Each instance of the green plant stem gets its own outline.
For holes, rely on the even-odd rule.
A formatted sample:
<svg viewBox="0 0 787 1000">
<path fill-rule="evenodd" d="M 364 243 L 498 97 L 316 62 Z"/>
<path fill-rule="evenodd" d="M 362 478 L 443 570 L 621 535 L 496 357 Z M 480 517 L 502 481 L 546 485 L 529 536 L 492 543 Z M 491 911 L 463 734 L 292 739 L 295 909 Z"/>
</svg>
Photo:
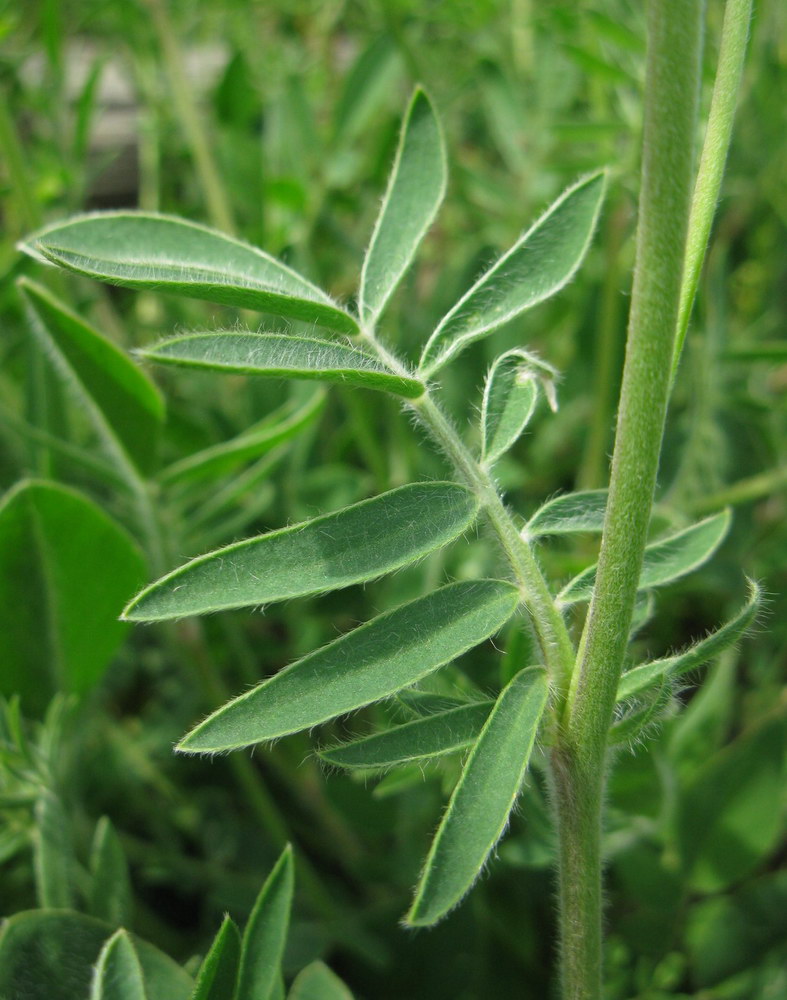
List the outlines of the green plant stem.
<svg viewBox="0 0 787 1000">
<path fill-rule="evenodd" d="M 721 187 L 732 131 L 734 117 L 744 64 L 752 10 L 752 0 L 726 0 L 717 70 L 708 121 L 692 200 L 672 368 L 673 379 L 680 360 Z"/>
<path fill-rule="evenodd" d="M 688 512 L 699 517 L 728 506 L 737 506 L 765 498 L 777 492 L 787 489 L 787 467 L 778 467 L 739 481 L 721 489 L 716 492 L 696 499 L 688 504 Z"/>
<path fill-rule="evenodd" d="M 643 162 L 633 290 L 609 498 L 595 589 L 563 719 L 564 728 L 552 759 L 559 840 L 561 967 L 564 1000 L 601 1000 L 601 824 L 607 739 L 633 612 L 652 505 L 667 406 L 689 214 L 700 72 L 702 0 L 650 0 L 648 7 L 648 50 L 644 102 Z"/>
<path fill-rule="evenodd" d="M 228 199 L 211 149 L 211 145 L 190 87 L 177 37 L 164 4 L 159 0 L 143 0 L 149 10 L 162 52 L 162 56 L 170 81 L 173 102 L 192 153 L 201 187 L 206 201 L 209 214 L 214 225 L 228 234 L 235 233 L 235 223 Z"/>
</svg>

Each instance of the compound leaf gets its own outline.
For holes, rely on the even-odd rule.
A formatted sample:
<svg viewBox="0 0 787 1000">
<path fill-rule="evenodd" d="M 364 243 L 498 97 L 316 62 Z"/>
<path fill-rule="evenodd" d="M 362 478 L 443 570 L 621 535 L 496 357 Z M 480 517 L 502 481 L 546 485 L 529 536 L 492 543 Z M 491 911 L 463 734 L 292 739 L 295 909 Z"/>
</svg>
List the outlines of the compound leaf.
<svg viewBox="0 0 787 1000">
<path fill-rule="evenodd" d="M 529 537 L 587 532 L 592 533 L 600 533 L 603 529 L 608 493 L 606 489 L 575 492 L 556 497 L 539 508 L 527 524 L 526 531 Z"/>
<path fill-rule="evenodd" d="M 107 942 L 102 950 L 95 968 L 90 996 L 90 1000 L 147 1000 L 142 969 L 131 939 L 125 930 L 119 929 Z"/>
<path fill-rule="evenodd" d="M 288 931 L 294 886 L 294 866 L 292 848 L 288 845 L 281 854 L 259 894 L 243 934 L 236 1000 L 271 1000 L 281 974 L 281 962 Z"/>
<path fill-rule="evenodd" d="M 393 371 L 371 356 L 350 346 L 325 340 L 280 334 L 231 331 L 220 331 L 213 333 L 196 333 L 165 340 L 138 353 L 155 362 L 213 371 L 261 376 L 319 380 L 386 391 L 408 398 L 419 397 L 424 391 L 424 385 L 418 379 Z"/>
<path fill-rule="evenodd" d="M 31 236 L 22 249 L 33 255 L 81 274 L 124 287 L 162 291 L 240 308 L 246 308 L 315 324 L 353 335 L 359 331 L 355 319 L 332 301 L 329 296 L 287 266 L 257 248 L 209 228 L 183 219 L 141 212 L 117 211 L 82 215 L 47 228 Z"/>
<path fill-rule="evenodd" d="M 369 580 L 413 562 L 457 537 L 474 521 L 478 503 L 467 489 L 454 483 L 429 482 L 405 486 L 335 512 L 213 551 L 193 560 L 144 589 L 125 610 L 124 619 L 139 621 L 162 620 L 226 609 L 254 605 L 333 590 Z"/>
<path fill-rule="evenodd" d="M 547 673 L 540 668 L 530 668 L 519 673 L 502 692 L 467 760 L 429 852 L 412 907 L 406 918 L 408 925 L 419 926 L 433 924 L 456 906 L 471 888 L 504 830 L 522 784 L 548 695 Z"/>
<path fill-rule="evenodd" d="M 380 616 L 291 665 L 216 711 L 184 738 L 176 749 L 188 752 L 208 752 L 238 748 L 303 730 L 391 695 L 422 678 L 492 636 L 512 615 L 518 602 L 518 590 L 509 583 L 491 580 L 453 583 Z"/>
<path fill-rule="evenodd" d="M 725 510 L 672 535 L 646 546 L 638 589 L 643 590 L 669 583 L 688 574 L 706 562 L 720 545 L 728 531 L 731 519 L 730 510 Z M 564 606 L 591 599 L 597 570 L 595 564 L 575 577 L 558 595 L 558 599 Z"/>
<path fill-rule="evenodd" d="M 470 343 L 504 324 L 529 308 L 553 295 L 572 278 L 587 251 L 599 213 L 605 185 L 605 173 L 599 172 L 584 178 L 564 192 L 548 210 L 476 283 L 443 318 L 427 343 L 421 359 L 420 370 L 428 378 Z"/>
<path fill-rule="evenodd" d="M 493 706 L 492 701 L 467 705 L 410 722 L 370 736 L 320 751 L 319 756 L 326 763 L 347 769 L 360 768 L 382 768 L 434 758 L 466 748 L 476 740 Z"/>
<path fill-rule="evenodd" d="M 388 187 L 366 256 L 363 267 L 359 300 L 359 310 L 363 322 L 373 325 L 411 262 L 422 239 L 433 220 L 445 194 L 447 173 L 445 152 L 440 124 L 428 97 L 422 89 L 417 88 L 411 100 L 403 125 L 396 157 Z"/>
</svg>

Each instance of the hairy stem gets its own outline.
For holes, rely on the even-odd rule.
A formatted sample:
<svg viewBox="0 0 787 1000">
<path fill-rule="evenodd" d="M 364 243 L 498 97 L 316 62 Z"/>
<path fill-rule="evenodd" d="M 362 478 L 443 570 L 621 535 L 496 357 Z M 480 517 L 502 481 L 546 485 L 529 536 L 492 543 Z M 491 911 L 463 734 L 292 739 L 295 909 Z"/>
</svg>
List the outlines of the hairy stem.
<svg viewBox="0 0 787 1000">
<path fill-rule="evenodd" d="M 564 715 L 564 732 L 552 758 L 560 847 L 560 894 L 561 968 L 564 1000 L 601 1000 L 601 819 L 607 738 L 632 617 L 652 505 L 667 406 L 690 205 L 700 69 L 702 0 L 650 0 L 648 7 L 648 41 L 642 171 L 634 282 L 609 498 L 594 593 Z"/>
</svg>

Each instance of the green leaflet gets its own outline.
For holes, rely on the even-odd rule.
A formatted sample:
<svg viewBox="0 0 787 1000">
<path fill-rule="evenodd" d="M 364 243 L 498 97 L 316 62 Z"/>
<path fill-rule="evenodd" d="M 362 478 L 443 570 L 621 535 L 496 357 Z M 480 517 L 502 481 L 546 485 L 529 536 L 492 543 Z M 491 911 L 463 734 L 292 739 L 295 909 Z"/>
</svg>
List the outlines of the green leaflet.
<svg viewBox="0 0 787 1000">
<path fill-rule="evenodd" d="M 608 745 L 612 747 L 624 744 L 633 744 L 648 726 L 658 720 L 670 703 L 673 694 L 668 684 L 662 683 L 657 689 L 649 692 L 642 704 L 636 703 L 632 710 L 616 720 L 610 728 L 608 736 Z"/>
<path fill-rule="evenodd" d="M 608 493 L 606 489 L 575 492 L 556 497 L 548 501 L 540 507 L 529 521 L 525 529 L 528 537 L 586 532 L 591 533 L 600 533 L 603 529 Z"/>
<path fill-rule="evenodd" d="M 85 694 L 97 683 L 128 629 L 117 620 L 118 613 L 145 575 L 144 561 L 131 538 L 90 500 L 63 486 L 30 480 L 19 483 L 4 498 L 0 506 L 0 693 L 18 692 L 28 712 L 41 712 L 55 691 Z"/>
<path fill-rule="evenodd" d="M 406 712 L 411 718 L 426 717 L 441 712 L 467 705 L 469 700 L 465 697 L 456 697 L 429 691 L 423 691 L 417 688 L 411 688 L 397 692 L 396 701 Z"/>
<path fill-rule="evenodd" d="M 286 1000 L 353 1000 L 353 996 L 345 984 L 323 963 L 319 961 L 315 961 L 303 969 L 294 980 Z"/>
<path fill-rule="evenodd" d="M 638 694 L 652 685 L 666 679 L 677 678 L 703 665 L 739 640 L 754 622 L 761 607 L 762 593 L 758 585 L 749 579 L 749 595 L 746 603 L 731 620 L 683 652 L 675 655 L 639 665 L 624 673 L 619 683 L 617 694 L 617 701 L 623 701 Z"/>
<path fill-rule="evenodd" d="M 413 683 L 490 637 L 512 616 L 518 602 L 518 590 L 512 585 L 501 581 L 483 580 L 453 583 L 380 616 L 285 668 L 263 683 L 217 710 L 183 739 L 176 749 L 188 752 L 211 752 L 238 748 L 303 730 L 391 695 Z"/>
<path fill-rule="evenodd" d="M 532 417 L 538 398 L 538 388 L 537 377 L 523 352 L 515 348 L 496 359 L 488 375 L 483 396 L 481 420 L 482 442 L 482 461 L 490 466 L 515 443 Z"/>
<path fill-rule="evenodd" d="M 731 515 L 729 510 L 725 510 L 666 538 L 652 543 L 646 547 L 639 583 L 640 590 L 669 583 L 691 572 L 708 560 L 724 539 L 730 525 Z M 585 570 L 566 585 L 557 597 L 564 606 L 591 599 L 595 581 L 596 565 Z"/>
<path fill-rule="evenodd" d="M 434 758 L 466 748 L 477 738 L 493 706 L 492 701 L 464 706 L 436 714 L 351 742 L 327 748 L 319 752 L 319 757 L 327 763 L 344 768 L 382 768 Z"/>
<path fill-rule="evenodd" d="M 74 894 L 72 886 L 74 875 L 74 859 L 69 824 L 61 802 L 50 790 L 46 789 L 41 792 L 35 807 L 34 856 L 34 871 L 38 904 L 43 909 L 66 909 L 73 906 Z"/>
<path fill-rule="evenodd" d="M 456 906 L 473 885 L 504 829 L 521 787 L 548 696 L 547 673 L 540 668 L 530 668 L 519 673 L 502 692 L 468 759 L 431 846 L 411 909 L 406 918 L 408 925 L 419 926 L 433 924 Z"/>
<path fill-rule="evenodd" d="M 107 942 L 102 950 L 95 968 L 90 996 L 90 1000 L 147 1000 L 141 965 L 130 938 L 125 930 L 119 929 Z"/>
<path fill-rule="evenodd" d="M 597 221 L 605 186 L 605 173 L 599 172 L 584 178 L 564 192 L 548 210 L 476 283 L 444 317 L 426 344 L 418 369 L 428 378 L 471 342 L 490 332 L 555 293 L 571 279 L 586 253 Z"/>
<path fill-rule="evenodd" d="M 424 393 L 424 385 L 418 379 L 394 372 L 369 355 L 350 346 L 325 340 L 279 334 L 230 331 L 219 331 L 214 333 L 198 333 L 169 339 L 138 352 L 144 357 L 157 362 L 206 370 L 261 376 L 320 380 L 387 391 L 406 398 L 416 398 Z"/>
<path fill-rule="evenodd" d="M 17 284 L 26 307 L 32 331 L 60 376 L 71 388 L 76 390 L 111 457 L 122 465 L 124 456 L 131 460 L 137 469 L 149 471 L 155 462 L 155 444 L 164 415 L 164 404 L 156 386 L 115 345 L 69 310 L 44 288 L 23 277 Z"/>
<path fill-rule="evenodd" d="M 412 260 L 419 245 L 436 214 L 445 194 L 447 175 L 446 157 L 440 125 L 428 96 L 420 88 L 416 88 L 404 120 L 398 148 L 388 187 L 363 265 L 359 298 L 359 311 L 363 323 L 373 326 Z"/>
<path fill-rule="evenodd" d="M 238 984 L 235 1000 L 271 1000 L 281 973 L 280 966 L 288 931 L 294 886 L 294 866 L 291 846 L 287 845 L 276 863 L 258 896 L 243 935 Z"/>
<path fill-rule="evenodd" d="M 162 291 L 226 305 L 257 310 L 353 334 L 358 333 L 357 322 L 321 290 L 277 260 L 254 247 L 209 228 L 179 218 L 139 212 L 119 211 L 81 215 L 33 234 L 22 248 L 28 253 L 84 275 L 126 287 Z"/>
<path fill-rule="evenodd" d="M 336 104 L 332 129 L 336 147 L 340 152 L 347 148 L 348 144 L 375 120 L 385 114 L 391 92 L 397 92 L 402 69 L 402 60 L 396 45 L 388 35 L 378 35 L 359 55 L 345 77 L 339 98 Z"/>
<path fill-rule="evenodd" d="M 222 925 L 201 965 L 196 985 L 191 1000 L 234 1000 L 241 952 L 241 941 L 240 934 L 236 925 L 229 916 L 225 916 Z"/>
<path fill-rule="evenodd" d="M 428 482 L 405 486 L 335 512 L 222 548 L 193 560 L 144 589 L 126 608 L 123 618 L 135 621 L 161 620 L 283 600 L 292 597 L 325 592 L 369 580 L 413 562 L 457 537 L 474 521 L 478 503 L 467 489 L 454 483 Z"/>
<path fill-rule="evenodd" d="M 279 445 L 289 440 L 311 424 L 324 408 L 325 396 L 323 388 L 312 388 L 307 396 L 290 401 L 255 425 L 232 439 L 209 447 L 176 462 L 164 469 L 157 478 L 166 486 L 222 476 L 241 464 L 260 457 Z"/>
<path fill-rule="evenodd" d="M 102 817 L 97 825 L 92 847 L 90 863 L 91 878 L 88 902 L 91 914 L 114 926 L 127 926 L 131 923 L 132 909 L 132 894 L 128 866 L 121 842 L 111 823 L 107 817 Z"/>
</svg>

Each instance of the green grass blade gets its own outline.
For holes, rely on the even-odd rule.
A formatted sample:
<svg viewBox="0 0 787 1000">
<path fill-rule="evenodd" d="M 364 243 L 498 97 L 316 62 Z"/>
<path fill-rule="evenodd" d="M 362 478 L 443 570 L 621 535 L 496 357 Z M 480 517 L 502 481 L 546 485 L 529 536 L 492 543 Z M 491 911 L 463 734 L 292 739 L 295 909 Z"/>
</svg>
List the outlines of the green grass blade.
<svg viewBox="0 0 787 1000">
<path fill-rule="evenodd" d="M 246 308 L 311 323 L 350 334 L 359 332 L 355 319 L 337 305 L 325 293 L 279 261 L 252 246 L 204 226 L 174 217 L 138 212 L 116 211 L 79 216 L 37 232 L 22 247 L 26 252 L 83 275 L 129 288 L 157 290 L 240 308 Z"/>
<path fill-rule="evenodd" d="M 236 1000 L 270 1000 L 280 976 L 281 961 L 287 937 L 294 886 L 294 866 L 292 850 L 289 844 L 282 853 L 261 890 L 248 921 L 243 936 Z"/>
<path fill-rule="evenodd" d="M 487 465 L 491 465 L 515 443 L 529 422 L 535 410 L 538 397 L 538 384 L 536 374 L 521 351 L 515 349 L 504 354 L 495 361 L 488 375 L 483 396 L 481 420 L 482 442 L 482 460 Z"/>
<path fill-rule="evenodd" d="M 424 392 L 424 384 L 419 380 L 396 373 L 371 356 L 348 345 L 318 339 L 277 334 L 230 331 L 220 331 L 213 333 L 198 333 L 169 339 L 138 352 L 145 358 L 160 363 L 220 372 L 273 377 L 320 380 L 372 389 L 384 390 L 407 398 L 416 398 Z"/>
<path fill-rule="evenodd" d="M 107 942 L 102 950 L 95 968 L 90 996 L 90 1000 L 147 1000 L 142 968 L 132 941 L 125 930 L 119 929 Z"/>
<path fill-rule="evenodd" d="M 229 916 L 225 916 L 222 925 L 201 965 L 196 984 L 191 1000 L 234 1000 L 236 991 L 241 951 L 241 937 L 237 926 Z"/>
<path fill-rule="evenodd" d="M 323 963 L 319 961 L 315 961 L 303 969 L 296 977 L 287 996 L 287 1000 L 353 1000 L 352 994 L 346 985 Z"/>
<path fill-rule="evenodd" d="M 564 192 L 548 210 L 476 283 L 442 320 L 428 341 L 421 358 L 420 371 L 428 378 L 471 342 L 487 334 L 555 293 L 570 280 L 578 268 L 589 246 L 599 213 L 605 186 L 605 173 L 599 172 L 584 178 Z"/>
<path fill-rule="evenodd" d="M 444 197 L 447 179 L 446 155 L 439 122 L 428 96 L 418 87 L 411 100 L 403 125 L 398 148 L 388 187 L 363 265 L 358 309 L 364 323 L 373 326 L 412 260 Z"/>
<path fill-rule="evenodd" d="M 164 405 L 158 390 L 143 372 L 112 343 L 69 310 L 45 289 L 26 278 L 19 278 L 18 285 L 30 320 L 32 332 L 59 374 L 81 399 L 97 432 L 113 458 L 117 461 L 119 448 L 141 471 L 149 471 L 155 462 L 155 444 L 164 416 Z"/>
<path fill-rule="evenodd" d="M 4 496 L 0 510 L 0 693 L 19 693 L 29 713 L 41 713 L 55 691 L 84 695 L 94 687 L 126 634 L 127 626 L 117 620 L 118 613 L 145 575 L 144 560 L 130 536 L 91 501 L 68 488 L 46 482 L 22 481 Z"/>
<path fill-rule="evenodd" d="M 412 684 L 493 635 L 514 613 L 519 597 L 517 589 L 504 581 L 482 580 L 453 583 L 380 616 L 301 659 L 216 711 L 184 738 L 176 749 L 186 752 L 208 752 L 238 748 L 301 731 L 384 698 Z"/>
<path fill-rule="evenodd" d="M 385 768 L 395 765 L 427 760 L 464 749 L 475 742 L 493 706 L 492 701 L 464 706 L 401 725 L 380 733 L 319 751 L 319 757 L 326 763 L 347 769 L 362 768 Z"/>
<path fill-rule="evenodd" d="M 575 492 L 556 497 L 539 508 L 527 524 L 526 531 L 528 537 L 565 534 L 585 532 L 590 533 L 600 533 L 603 529 L 608 493 L 606 489 Z"/>
<path fill-rule="evenodd" d="M 502 692 L 467 761 L 432 844 L 406 923 L 412 926 L 432 925 L 456 906 L 471 888 L 504 830 L 522 784 L 548 695 L 547 673 L 539 668 L 530 668 L 519 673 Z"/>
<path fill-rule="evenodd" d="M 417 560 L 459 536 L 473 522 L 479 505 L 469 490 L 455 483 L 427 482 L 405 486 L 338 511 L 222 548 L 193 560 L 144 589 L 125 610 L 123 618 L 135 621 L 164 620 L 225 609 L 261 604 L 338 589 L 375 578 Z"/>
<path fill-rule="evenodd" d="M 639 665 L 624 673 L 618 686 L 617 701 L 624 701 L 665 679 L 678 678 L 703 665 L 737 642 L 751 628 L 762 606 L 762 591 L 754 581 L 749 580 L 749 595 L 747 601 L 734 617 L 719 628 L 681 653 Z"/>
<path fill-rule="evenodd" d="M 113 826 L 107 817 L 102 817 L 97 825 L 91 852 L 90 866 L 91 876 L 88 904 L 91 914 L 116 927 L 127 926 L 131 923 L 132 909 L 132 893 L 128 865 L 121 842 Z"/>
<path fill-rule="evenodd" d="M 728 531 L 731 519 L 730 510 L 725 510 L 668 537 L 650 544 L 645 549 L 638 589 L 643 590 L 669 583 L 695 570 L 709 559 L 722 542 Z M 596 566 L 592 566 L 570 581 L 558 596 L 559 602 L 565 605 L 591 600 L 596 576 Z"/>
</svg>

